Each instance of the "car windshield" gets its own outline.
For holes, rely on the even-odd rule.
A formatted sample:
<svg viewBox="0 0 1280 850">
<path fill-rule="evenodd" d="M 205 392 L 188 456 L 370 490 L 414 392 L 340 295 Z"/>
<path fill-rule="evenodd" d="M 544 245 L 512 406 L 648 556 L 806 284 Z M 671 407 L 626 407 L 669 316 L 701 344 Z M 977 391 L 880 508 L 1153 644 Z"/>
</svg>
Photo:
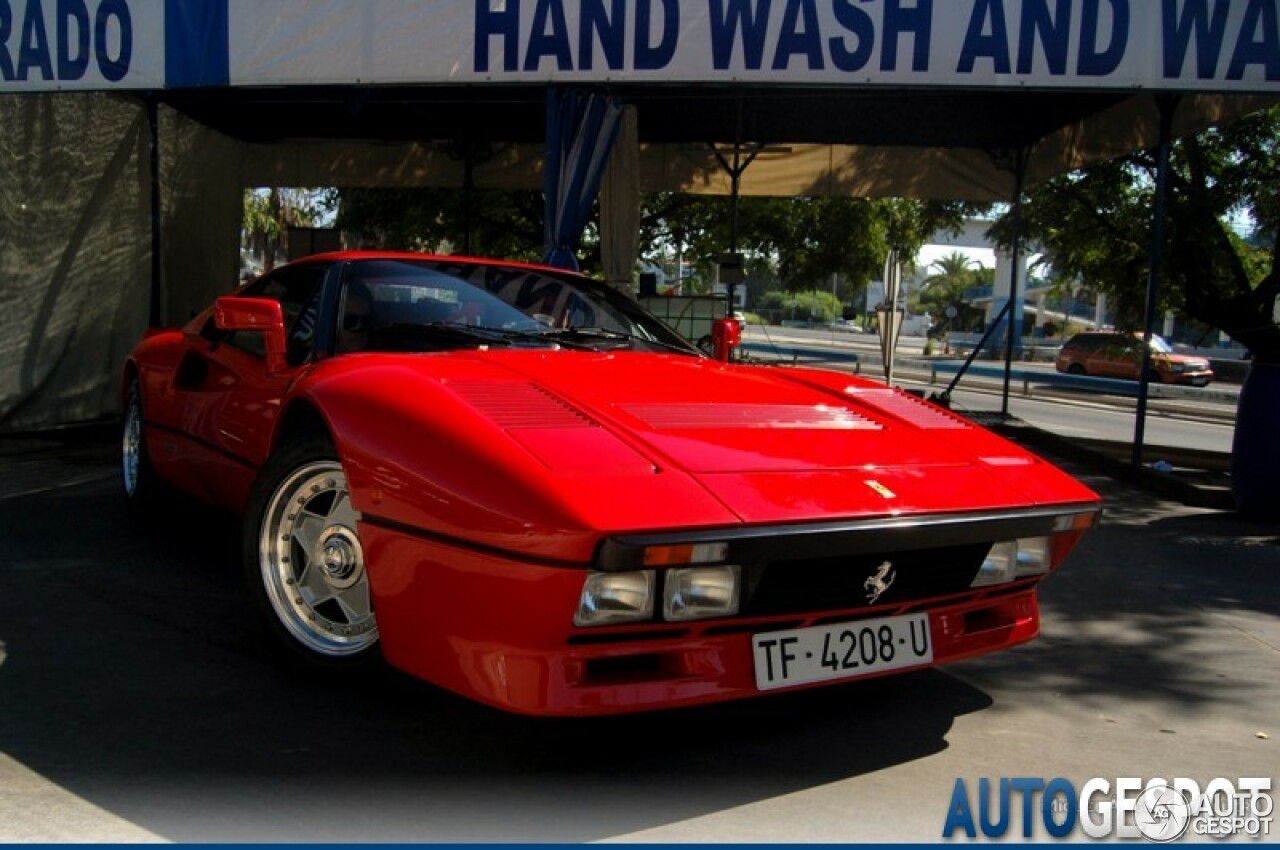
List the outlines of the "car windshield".
<svg viewBox="0 0 1280 850">
<path fill-rule="evenodd" d="M 594 350 L 628 348 L 645 351 L 674 351 L 695 356 L 698 351 L 622 293 L 593 280 L 574 275 L 509 266 L 422 259 L 371 259 L 352 262 L 346 275 L 338 338 L 338 351 L 430 351 L 479 346 L 580 348 Z"/>
<path fill-rule="evenodd" d="M 1152 335 L 1150 343 L 1150 349 L 1153 353 L 1170 354 L 1173 350 L 1169 343 L 1161 337 L 1157 335 Z"/>
</svg>

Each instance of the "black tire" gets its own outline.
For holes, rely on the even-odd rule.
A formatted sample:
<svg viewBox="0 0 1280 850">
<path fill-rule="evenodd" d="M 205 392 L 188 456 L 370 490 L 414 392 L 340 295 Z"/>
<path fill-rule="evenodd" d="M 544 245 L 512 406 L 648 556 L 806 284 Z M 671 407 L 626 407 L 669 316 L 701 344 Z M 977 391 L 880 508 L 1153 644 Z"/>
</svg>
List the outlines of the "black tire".
<svg viewBox="0 0 1280 850">
<path fill-rule="evenodd" d="M 136 376 L 132 380 L 127 394 L 122 422 L 121 445 L 121 481 L 128 519 L 135 526 L 146 529 L 163 515 L 173 491 L 156 473 L 150 458 L 150 450 L 145 437 L 143 400 L 139 381 Z"/>
<path fill-rule="evenodd" d="M 313 435 L 294 440 L 275 453 L 260 471 L 250 496 L 243 523 L 242 558 L 248 592 L 276 646 L 283 650 L 283 657 L 304 668 L 325 670 L 363 668 L 380 659 L 376 621 L 356 523 L 357 514 L 351 506 L 345 477 L 335 449 L 328 437 Z"/>
<path fill-rule="evenodd" d="M 1079 375 L 1087 375 L 1087 371 L 1083 365 L 1078 363 L 1072 363 L 1067 370 L 1068 374 Z"/>
</svg>

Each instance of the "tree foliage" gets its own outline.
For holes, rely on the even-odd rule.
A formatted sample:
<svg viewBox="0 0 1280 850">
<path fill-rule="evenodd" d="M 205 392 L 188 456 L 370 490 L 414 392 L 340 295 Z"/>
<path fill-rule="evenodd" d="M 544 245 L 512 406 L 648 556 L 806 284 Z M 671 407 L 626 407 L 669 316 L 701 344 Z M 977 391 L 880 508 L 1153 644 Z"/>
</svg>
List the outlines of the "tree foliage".
<svg viewBox="0 0 1280 850">
<path fill-rule="evenodd" d="M 823 290 L 797 291 L 773 291 L 767 293 L 757 301 L 757 309 L 764 311 L 777 311 L 781 318 L 828 323 L 840 318 L 842 306 L 838 299 L 831 293 Z"/>
<path fill-rule="evenodd" d="M 1280 363 L 1280 330 L 1270 319 L 1280 288 L 1280 114 L 1280 109 L 1269 109 L 1174 143 L 1171 154 L 1165 253 L 1160 269 L 1160 309 L 1176 311 L 1231 335 L 1261 360 Z M 1152 241 L 1152 215 L 1157 161 L 1150 150 L 1103 163 L 1054 179 L 1029 193 L 1024 206 L 1024 235 L 1042 244 L 1060 279 L 1077 280 L 1112 299 L 1120 324 L 1137 328 L 1142 324 Z M 1008 215 L 992 231 L 1006 246 L 1013 241 Z M 1243 219 L 1253 221 L 1252 239 L 1242 238 L 1231 226 Z"/>
<path fill-rule="evenodd" d="M 952 329 L 953 324 L 946 316 L 947 307 L 956 307 L 957 317 L 962 320 L 955 326 L 968 327 L 967 314 L 973 310 L 965 305 L 965 292 L 972 287 L 991 284 L 994 279 L 994 271 L 961 252 L 954 251 L 935 260 L 929 268 L 935 271 L 926 277 L 921 287 L 912 294 L 911 308 L 917 312 L 926 312 L 943 323 L 943 328 Z"/>
<path fill-rule="evenodd" d="M 346 188 L 338 191 L 334 200 L 337 210 L 336 225 L 363 246 L 382 249 L 471 254 L 527 261 L 541 260 L 543 245 L 543 205 L 541 192 L 476 190 L 469 194 L 459 188 L 412 188 L 392 189 Z M 588 258 L 596 257 L 595 262 L 584 262 L 584 271 L 598 268 L 598 246 L 593 238 L 585 239 Z"/>
<path fill-rule="evenodd" d="M 284 247 L 288 228 L 311 226 L 322 213 L 322 201 L 317 190 L 307 189 L 272 187 L 268 189 L 245 189 L 243 197 L 243 214 L 242 223 L 245 241 L 255 253 L 261 254 L 266 270 L 273 268 L 277 248 Z"/>
<path fill-rule="evenodd" d="M 787 289 L 797 291 L 826 285 L 832 274 L 839 275 L 856 289 L 881 275 L 887 252 L 894 247 L 905 257 L 914 256 L 934 232 L 959 230 L 966 216 L 982 208 L 957 202 L 913 201 L 900 199 L 740 197 L 739 202 L 737 246 L 747 257 L 748 267 L 777 275 Z M 730 198 L 664 194 L 647 197 L 642 222 L 642 246 L 647 253 L 656 253 L 663 245 L 678 245 L 685 254 L 708 266 L 732 244 Z"/>
<path fill-rule="evenodd" d="M 740 198 L 738 248 L 747 255 L 749 268 L 777 274 L 788 289 L 801 290 L 826 285 L 832 274 L 839 274 L 856 288 L 879 276 L 889 247 L 896 247 L 904 256 L 912 256 L 937 230 L 957 230 L 973 207 L 964 204 L 875 199 L 752 198 Z M 331 200 L 337 208 L 337 226 L 366 246 L 390 249 L 463 252 L 469 230 L 471 254 L 530 260 L 541 258 L 543 238 L 543 199 L 538 191 L 502 192 L 477 190 L 471 194 L 469 221 L 465 193 L 459 189 L 347 189 L 339 190 Z M 641 198 L 641 256 L 677 250 L 709 280 L 718 257 L 728 251 L 731 241 L 730 199 L 722 197 L 657 193 Z M 598 231 L 593 223 L 584 237 L 580 261 L 584 271 L 593 272 L 600 268 Z"/>
</svg>

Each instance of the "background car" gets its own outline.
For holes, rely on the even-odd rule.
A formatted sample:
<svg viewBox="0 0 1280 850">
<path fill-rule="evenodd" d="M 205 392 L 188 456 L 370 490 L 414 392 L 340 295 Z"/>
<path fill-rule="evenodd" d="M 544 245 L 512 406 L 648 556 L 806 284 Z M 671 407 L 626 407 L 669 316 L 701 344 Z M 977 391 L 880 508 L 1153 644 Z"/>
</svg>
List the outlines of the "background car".
<svg viewBox="0 0 1280 850">
<path fill-rule="evenodd" d="M 1135 333 L 1109 332 L 1087 332 L 1074 335 L 1060 349 L 1056 362 L 1056 371 L 1073 374 L 1136 380 L 1140 378 L 1142 363 L 1142 335 Z M 1177 354 L 1163 338 L 1154 334 L 1151 339 L 1150 360 L 1153 380 L 1161 382 L 1205 386 L 1214 378 L 1209 361 L 1202 357 Z"/>
<path fill-rule="evenodd" d="M 1036 590 L 1096 520 L 1100 505 L 1093 491 L 1039 458 L 948 411 L 893 388 L 838 372 L 731 363 L 722 334 L 716 358 L 705 357 L 623 294 L 593 279 L 556 269 L 498 261 L 362 252 L 323 255 L 283 266 L 220 299 L 182 328 L 152 332 L 131 353 L 124 372 L 123 484 L 130 511 L 142 521 L 165 509 L 171 487 L 243 517 L 242 569 L 266 629 L 287 658 L 321 672 L 378 659 L 475 700 L 513 711 L 543 715 L 587 715 L 690 705 L 914 669 L 991 652 L 1033 639 L 1040 629 Z"/>
</svg>

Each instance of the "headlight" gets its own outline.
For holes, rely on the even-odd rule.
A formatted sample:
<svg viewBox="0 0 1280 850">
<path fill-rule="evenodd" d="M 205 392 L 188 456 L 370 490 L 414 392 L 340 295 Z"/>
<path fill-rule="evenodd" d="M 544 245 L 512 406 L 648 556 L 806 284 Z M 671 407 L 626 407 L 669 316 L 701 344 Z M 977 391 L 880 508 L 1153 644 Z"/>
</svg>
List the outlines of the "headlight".
<svg viewBox="0 0 1280 850">
<path fill-rule="evenodd" d="M 653 616 L 655 575 L 652 570 L 624 572 L 592 572 L 587 575 L 578 608 L 573 618 L 574 625 L 582 627 L 649 620 Z"/>
<path fill-rule="evenodd" d="M 739 605 L 740 566 L 728 566 L 670 569 L 664 573 L 664 590 L 663 617 L 669 621 L 680 621 L 732 615 L 737 613 Z"/>
<path fill-rule="evenodd" d="M 1050 569 L 1052 549 L 1052 537 L 1034 537 L 996 543 L 992 547 L 971 583 L 972 589 L 1001 584 L 1022 578 L 1046 574 Z"/>
<path fill-rule="evenodd" d="M 984 560 L 971 584 L 972 588 L 984 587 L 1008 582 L 1014 580 L 1017 551 L 1017 541 L 1005 541 L 994 544 Z"/>
<path fill-rule="evenodd" d="M 1015 578 L 1046 574 L 1050 569 L 1052 546 L 1052 539 L 1048 537 L 1020 538 L 1016 543 Z"/>
</svg>

